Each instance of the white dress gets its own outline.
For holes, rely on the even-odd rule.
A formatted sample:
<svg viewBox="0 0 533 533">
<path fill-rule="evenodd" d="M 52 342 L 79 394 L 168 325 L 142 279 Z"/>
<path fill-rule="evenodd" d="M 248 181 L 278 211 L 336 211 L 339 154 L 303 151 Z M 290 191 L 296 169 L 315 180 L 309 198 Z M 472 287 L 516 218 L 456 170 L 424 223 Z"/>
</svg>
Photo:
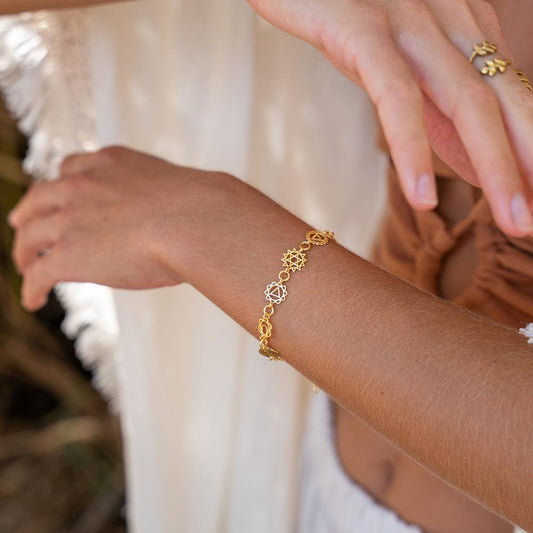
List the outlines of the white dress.
<svg viewBox="0 0 533 533">
<path fill-rule="evenodd" d="M 78 10 L 0 19 L 0 81 L 32 144 L 26 167 L 37 174 L 50 176 L 64 154 L 117 142 L 159 155 L 181 164 L 228 171 L 246 180 L 319 229 L 333 229 L 339 241 L 364 255 L 380 217 L 385 158 L 373 147 L 376 127 L 366 96 L 332 68 L 316 51 L 259 20 L 243 0 L 155 0 Z M 70 312 L 65 327 L 71 335 L 87 324 L 78 342 L 79 355 L 98 369 L 97 381 L 119 406 L 125 439 L 128 491 L 128 513 L 131 530 L 143 533 L 294 532 L 298 506 L 300 449 L 310 385 L 286 364 L 269 363 L 257 353 L 258 342 L 189 286 L 141 292 L 112 291 L 92 285 L 63 284 L 58 290 Z"/>
<path fill-rule="evenodd" d="M 0 18 L 0 83 L 32 146 L 25 166 L 37 176 L 53 177 L 59 161 L 68 153 L 120 143 L 159 155 L 180 164 L 227 171 L 251 183 L 317 228 L 334 230 L 339 241 L 361 255 L 366 254 L 381 214 L 386 159 L 374 147 L 376 124 L 367 98 L 310 47 L 258 20 L 243 0 L 154 0 L 85 9 Z M 63 284 L 57 289 L 69 312 L 63 328 L 73 336 L 81 331 L 76 347 L 81 358 L 96 370 L 96 383 L 120 411 L 125 440 L 130 531 L 141 533 L 288 533 L 295 530 L 298 511 L 301 447 L 309 384 L 284 363 L 269 363 L 257 353 L 258 342 L 189 286 L 140 292 L 115 291 L 89 284 Z"/>
</svg>

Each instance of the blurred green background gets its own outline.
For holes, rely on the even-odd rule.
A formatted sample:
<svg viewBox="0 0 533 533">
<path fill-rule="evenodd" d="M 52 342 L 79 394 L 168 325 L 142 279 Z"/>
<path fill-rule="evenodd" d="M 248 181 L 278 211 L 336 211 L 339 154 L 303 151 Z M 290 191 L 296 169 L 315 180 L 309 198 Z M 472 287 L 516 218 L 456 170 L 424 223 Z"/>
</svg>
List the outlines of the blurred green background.
<svg viewBox="0 0 533 533">
<path fill-rule="evenodd" d="M 72 343 L 61 334 L 59 327 L 64 315 L 59 303 L 52 297 L 47 307 L 35 314 L 28 313 L 19 306 L 20 278 L 14 269 L 10 256 L 13 234 L 6 222 L 6 215 L 22 196 L 32 180 L 22 172 L 21 163 L 26 151 L 26 139 L 16 130 L 16 125 L 0 101 L 0 417 L 0 532 L 21 533 L 67 532 L 72 533 L 117 533 L 126 531 L 124 516 L 124 488 L 121 435 L 118 420 L 109 413 L 106 404 L 90 384 L 91 375 L 83 369 L 74 354 Z"/>
</svg>

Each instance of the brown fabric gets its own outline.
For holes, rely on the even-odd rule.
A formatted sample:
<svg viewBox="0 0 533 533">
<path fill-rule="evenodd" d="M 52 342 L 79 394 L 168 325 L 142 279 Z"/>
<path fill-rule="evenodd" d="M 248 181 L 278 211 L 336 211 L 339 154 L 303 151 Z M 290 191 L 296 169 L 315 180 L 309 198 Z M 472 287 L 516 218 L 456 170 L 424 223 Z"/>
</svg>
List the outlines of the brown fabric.
<svg viewBox="0 0 533 533">
<path fill-rule="evenodd" d="M 389 206 L 374 249 L 374 261 L 388 271 L 413 283 L 419 287 L 439 295 L 439 280 L 445 258 L 467 234 L 473 235 L 478 258 L 474 274 L 465 290 L 453 300 L 457 304 L 484 314 L 515 329 L 533 321 L 533 238 L 529 237 L 521 239 L 506 236 L 496 226 L 485 198 L 472 186 L 473 197 L 478 196 L 469 216 L 454 226 L 449 226 L 436 211 L 423 212 L 413 210 L 406 201 L 399 184 L 397 175 L 392 165 L 388 174 Z"/>
</svg>

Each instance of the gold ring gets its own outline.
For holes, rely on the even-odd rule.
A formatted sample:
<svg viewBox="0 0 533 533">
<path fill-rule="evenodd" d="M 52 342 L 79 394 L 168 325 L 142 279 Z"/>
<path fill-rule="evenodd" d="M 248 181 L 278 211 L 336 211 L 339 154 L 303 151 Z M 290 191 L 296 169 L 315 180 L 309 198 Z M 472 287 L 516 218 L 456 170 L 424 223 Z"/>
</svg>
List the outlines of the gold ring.
<svg viewBox="0 0 533 533">
<path fill-rule="evenodd" d="M 485 59 L 485 65 L 479 70 L 482 75 L 487 75 L 492 77 L 499 73 L 504 73 L 509 65 L 511 65 L 511 61 L 494 58 L 494 59 Z M 472 53 L 469 59 L 469 63 L 473 63 L 476 57 L 483 57 L 495 54 L 498 50 L 497 45 L 491 43 L 486 40 L 481 43 L 474 44 Z"/>
<path fill-rule="evenodd" d="M 479 56 L 484 56 L 491 55 L 497 52 L 497 46 L 487 41 L 483 41 L 482 43 L 474 44 L 473 51 L 469 59 L 469 63 L 473 63 L 474 59 Z"/>
<path fill-rule="evenodd" d="M 533 92 L 533 87 L 527 76 L 524 72 L 517 69 L 515 69 L 515 71 L 519 78 L 522 83 L 528 91 Z"/>
<path fill-rule="evenodd" d="M 482 75 L 487 75 L 490 77 L 492 77 L 499 73 L 503 73 L 506 71 L 507 67 L 511 65 L 511 61 L 499 59 L 495 58 L 496 59 L 486 60 L 485 62 L 485 66 L 479 70 Z"/>
</svg>

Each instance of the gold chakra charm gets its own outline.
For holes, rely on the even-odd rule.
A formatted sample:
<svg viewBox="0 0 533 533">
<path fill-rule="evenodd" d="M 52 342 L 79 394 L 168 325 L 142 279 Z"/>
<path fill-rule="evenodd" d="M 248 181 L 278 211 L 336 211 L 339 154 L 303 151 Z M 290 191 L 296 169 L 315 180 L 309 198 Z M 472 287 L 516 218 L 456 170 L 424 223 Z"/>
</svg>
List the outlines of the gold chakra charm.
<svg viewBox="0 0 533 533">
<path fill-rule="evenodd" d="M 279 304 L 286 299 L 288 292 L 285 284 L 291 278 L 291 274 L 299 270 L 303 269 L 307 262 L 306 253 L 313 245 L 318 246 L 322 246 L 334 239 L 334 233 L 327 231 L 322 232 L 314 231 L 310 231 L 306 236 L 306 240 L 299 244 L 299 248 L 289 249 L 283 256 L 282 261 L 285 268 L 278 275 L 279 281 L 270 283 L 267 287 L 264 293 L 269 304 L 263 308 L 263 315 L 259 320 L 258 327 L 258 331 L 260 335 L 260 346 L 259 350 L 260 354 L 273 361 L 283 360 L 279 353 L 268 345 L 270 339 L 272 335 L 272 325 L 270 320 L 274 313 L 274 304 Z"/>
<path fill-rule="evenodd" d="M 471 64 L 477 56 L 485 56 L 493 54 L 497 52 L 497 46 L 486 41 L 482 42 L 484 43 L 474 45 L 472 54 L 469 60 Z"/>
<path fill-rule="evenodd" d="M 267 287 L 265 293 L 266 299 L 270 302 L 274 303 L 279 304 L 285 300 L 287 296 L 287 290 L 285 286 L 280 282 L 271 282 Z"/>
<path fill-rule="evenodd" d="M 307 241 L 314 245 L 322 246 L 328 243 L 334 237 L 333 233 L 326 231 L 325 232 L 311 231 L 306 235 Z"/>
<path fill-rule="evenodd" d="M 299 250 L 295 249 L 291 249 L 286 252 L 282 258 L 282 262 L 285 268 L 290 270 L 293 272 L 300 270 L 304 267 L 307 260 L 305 254 Z"/>
<path fill-rule="evenodd" d="M 510 61 L 498 59 L 491 60 L 486 60 L 485 65 L 480 71 L 482 75 L 489 75 L 487 76 L 492 77 L 499 73 L 504 73 L 509 65 L 511 65 Z"/>
</svg>

